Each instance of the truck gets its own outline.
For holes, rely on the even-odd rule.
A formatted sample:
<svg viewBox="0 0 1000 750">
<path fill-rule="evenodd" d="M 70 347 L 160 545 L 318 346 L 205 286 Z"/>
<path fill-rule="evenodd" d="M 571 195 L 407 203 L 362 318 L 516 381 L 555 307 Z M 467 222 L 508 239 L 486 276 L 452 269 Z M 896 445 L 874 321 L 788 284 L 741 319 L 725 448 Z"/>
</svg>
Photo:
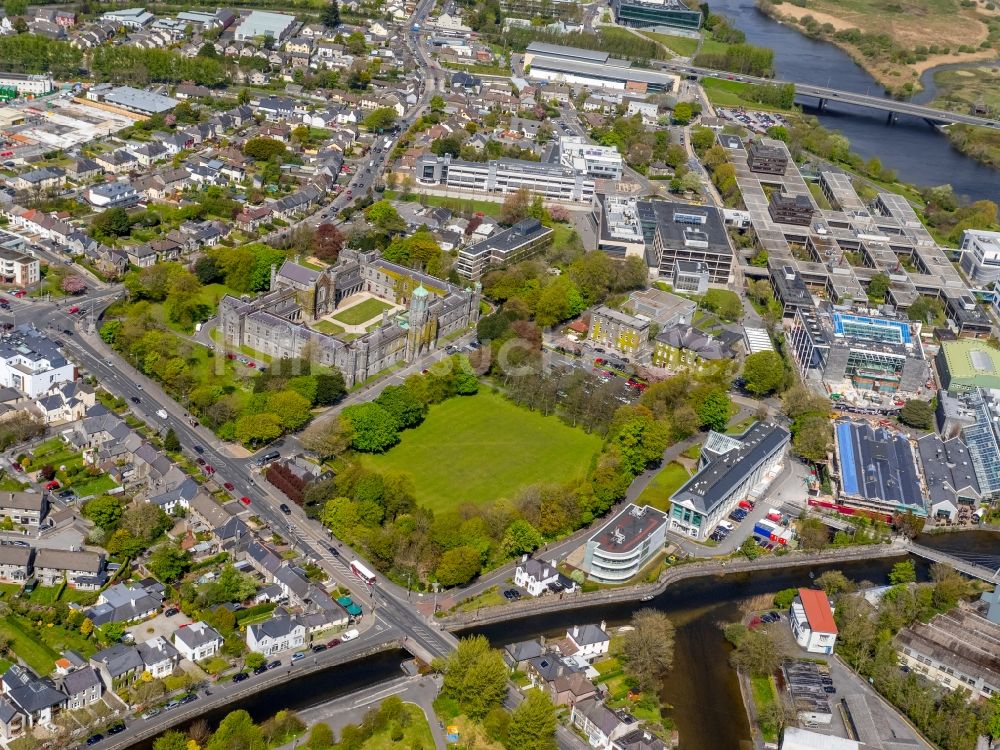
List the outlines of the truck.
<svg viewBox="0 0 1000 750">
<path fill-rule="evenodd" d="M 358 560 L 353 560 L 350 564 L 351 572 L 357 577 L 364 581 L 369 585 L 374 585 L 376 582 L 376 575 L 368 569 L 365 565 Z"/>
<path fill-rule="evenodd" d="M 769 540 L 775 532 L 777 528 L 776 524 L 765 519 L 762 519 L 756 523 L 753 529 L 753 534 L 757 535 Z"/>
</svg>

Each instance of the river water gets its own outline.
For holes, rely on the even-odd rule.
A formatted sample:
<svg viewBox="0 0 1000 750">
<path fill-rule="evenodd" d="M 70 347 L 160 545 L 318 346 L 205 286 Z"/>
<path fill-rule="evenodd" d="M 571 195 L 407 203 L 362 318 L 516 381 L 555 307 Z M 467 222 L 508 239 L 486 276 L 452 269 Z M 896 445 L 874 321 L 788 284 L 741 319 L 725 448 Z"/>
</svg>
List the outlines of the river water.
<svg viewBox="0 0 1000 750">
<path fill-rule="evenodd" d="M 821 112 L 810 106 L 803 106 L 805 112 L 816 115 L 825 127 L 841 131 L 850 141 L 854 151 L 865 158 L 878 157 L 883 165 L 894 170 L 902 181 L 922 186 L 934 186 L 950 182 L 957 194 L 971 200 L 984 199 L 1000 201 L 1000 172 L 964 156 L 952 147 L 944 135 L 920 118 L 901 116 L 891 125 L 886 122 L 886 114 L 863 108 L 835 102 Z M 776 22 L 757 9 L 753 0 L 710 0 L 711 11 L 727 16 L 745 34 L 749 43 L 774 49 L 776 75 L 779 79 L 831 87 L 858 93 L 876 95 L 885 93 L 883 88 L 845 53 L 831 44 L 809 38 L 789 26 Z"/>
</svg>

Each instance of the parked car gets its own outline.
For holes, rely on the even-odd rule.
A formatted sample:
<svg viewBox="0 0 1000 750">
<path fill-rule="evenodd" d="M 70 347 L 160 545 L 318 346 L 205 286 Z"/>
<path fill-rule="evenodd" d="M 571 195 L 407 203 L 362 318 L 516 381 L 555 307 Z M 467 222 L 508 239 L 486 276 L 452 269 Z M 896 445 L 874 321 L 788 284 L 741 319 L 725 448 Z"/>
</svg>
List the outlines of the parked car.
<svg viewBox="0 0 1000 750">
<path fill-rule="evenodd" d="M 232 677 L 232 682 L 237 683 L 247 680 L 249 676 L 246 672 L 239 672 Z"/>
<path fill-rule="evenodd" d="M 98 733 L 93 735 L 86 740 L 86 745 L 91 746 L 99 742 L 105 738 L 101 733 Z"/>
<path fill-rule="evenodd" d="M 279 660 L 274 660 L 267 664 L 267 668 L 268 670 L 277 668 L 281 666 L 281 661 Z"/>
<path fill-rule="evenodd" d="M 180 612 L 179 608 L 175 607 L 170 607 L 163 612 L 166 617 L 172 617 L 176 615 Z"/>
<path fill-rule="evenodd" d="M 44 489 L 47 491 L 51 491 L 57 489 L 61 486 L 58 480 L 54 479 L 44 484 Z"/>
<path fill-rule="evenodd" d="M 521 596 L 520 592 L 515 589 L 508 589 L 503 592 L 503 596 L 508 600 L 511 601 L 520 600 Z"/>
<path fill-rule="evenodd" d="M 313 645 L 312 650 L 314 653 L 318 653 L 326 650 L 327 646 L 324 644 L 318 644 L 314 646 Z"/>
<path fill-rule="evenodd" d="M 246 496 L 241 496 L 243 497 L 240 497 L 239 501 L 246 506 L 248 506 L 252 503 L 250 498 Z"/>
<path fill-rule="evenodd" d="M 181 704 L 189 704 L 197 700 L 198 696 L 197 694 L 192 693 L 187 695 L 180 700 Z"/>
<path fill-rule="evenodd" d="M 335 638 L 333 639 L 327 643 L 327 648 L 332 648 L 336 646 L 341 644 L 342 642 L 339 638 Z"/>
<path fill-rule="evenodd" d="M 126 726 L 124 722 L 120 721 L 109 726 L 106 731 L 108 736 L 112 736 L 117 734 L 125 730 Z"/>
<path fill-rule="evenodd" d="M 262 674 L 267 671 L 268 668 L 266 664 L 258 667 L 253 670 L 253 674 L 257 675 Z"/>
<path fill-rule="evenodd" d="M 235 490 L 235 486 L 230 482 L 225 482 L 224 481 L 223 486 L 227 491 L 231 492 Z"/>
<path fill-rule="evenodd" d="M 156 716 L 161 712 L 161 708 L 155 708 L 155 707 L 148 710 L 141 714 L 141 718 L 145 720 L 151 719 Z"/>
<path fill-rule="evenodd" d="M 297 652 L 293 654 L 291 658 L 292 662 L 294 662 L 302 659 L 306 656 L 304 652 Z"/>
</svg>

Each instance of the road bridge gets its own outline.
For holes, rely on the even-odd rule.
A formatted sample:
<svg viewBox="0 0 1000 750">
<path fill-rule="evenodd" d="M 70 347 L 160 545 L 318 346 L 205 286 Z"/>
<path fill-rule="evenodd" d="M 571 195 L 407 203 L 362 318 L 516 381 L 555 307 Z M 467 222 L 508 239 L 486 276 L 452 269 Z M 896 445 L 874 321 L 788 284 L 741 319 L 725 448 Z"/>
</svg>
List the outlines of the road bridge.
<svg viewBox="0 0 1000 750">
<path fill-rule="evenodd" d="M 909 541 L 906 546 L 908 551 L 912 554 L 927 560 L 950 565 L 963 574 L 991 583 L 996 583 L 1000 578 L 1000 557 L 973 553 L 958 553 L 932 549 Z"/>
</svg>

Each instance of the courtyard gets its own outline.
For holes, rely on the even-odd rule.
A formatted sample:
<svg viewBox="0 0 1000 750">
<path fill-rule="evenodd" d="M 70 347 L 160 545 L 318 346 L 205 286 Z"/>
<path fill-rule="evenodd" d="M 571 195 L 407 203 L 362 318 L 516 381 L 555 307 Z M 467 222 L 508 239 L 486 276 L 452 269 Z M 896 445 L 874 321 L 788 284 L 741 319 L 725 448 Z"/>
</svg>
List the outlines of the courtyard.
<svg viewBox="0 0 1000 750">
<path fill-rule="evenodd" d="M 384 312 L 389 311 L 392 315 L 403 309 L 402 306 L 393 304 L 366 292 L 360 292 L 342 301 L 336 311 L 309 325 L 318 332 L 350 340 L 363 334 L 380 324 Z"/>
<path fill-rule="evenodd" d="M 534 484 L 557 484 L 583 477 L 602 444 L 600 437 L 566 425 L 555 416 L 546 416 L 520 408 L 495 393 L 483 392 L 475 396 L 456 397 L 432 407 L 422 425 L 401 434 L 401 443 L 384 454 L 363 456 L 364 465 L 381 472 L 402 472 L 412 476 L 418 503 L 437 512 L 453 509 L 463 503 L 485 504 L 504 498 L 513 498 L 521 488 Z"/>
</svg>

